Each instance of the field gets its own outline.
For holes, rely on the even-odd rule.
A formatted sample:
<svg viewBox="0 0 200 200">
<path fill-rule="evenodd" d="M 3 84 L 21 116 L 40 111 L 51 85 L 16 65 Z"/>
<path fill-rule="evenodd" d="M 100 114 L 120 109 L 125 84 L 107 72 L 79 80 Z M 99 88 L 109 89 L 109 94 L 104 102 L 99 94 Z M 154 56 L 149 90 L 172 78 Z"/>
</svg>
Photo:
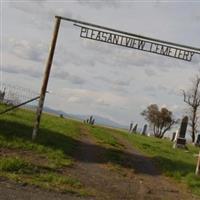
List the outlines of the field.
<svg viewBox="0 0 200 200">
<path fill-rule="evenodd" d="M 149 199 L 165 199 L 162 195 L 159 197 L 159 187 L 152 184 L 152 188 L 147 188 L 148 183 L 155 179 L 157 181 L 163 177 L 162 184 L 168 183 L 164 177 L 170 177 L 170 183 L 165 186 L 170 188 L 170 184 L 175 185 L 180 185 L 180 188 L 184 188 L 184 194 L 191 196 L 190 191 L 194 194 L 200 196 L 200 178 L 194 175 L 197 158 L 194 156 L 198 153 L 199 149 L 192 146 L 188 145 L 188 150 L 172 149 L 172 143 L 168 140 L 142 136 L 138 134 L 129 134 L 123 131 L 97 126 L 90 126 L 74 120 L 62 118 L 48 114 L 44 114 L 42 118 L 41 127 L 36 141 L 32 142 L 31 137 L 34 118 L 34 112 L 24 109 L 20 109 L 13 112 L 6 114 L 0 116 L 0 176 L 12 181 L 25 185 L 36 186 L 45 190 L 70 194 L 83 198 L 103 197 L 110 195 L 110 199 L 116 199 L 115 194 L 110 194 L 114 190 L 110 185 L 114 180 L 116 183 L 116 190 L 122 190 L 122 194 L 127 185 L 117 186 L 118 181 L 121 183 L 133 178 L 135 182 L 129 183 L 134 185 L 137 181 L 142 182 L 144 190 Z M 176 199 L 179 194 L 178 189 L 174 189 L 176 192 L 168 190 L 166 198 Z M 88 177 L 99 177 L 103 178 L 98 180 L 88 179 Z M 129 191 L 126 195 L 131 197 L 133 191 Z M 108 184 L 105 189 L 102 189 L 105 184 L 104 178 Z M 6 107 L 1 104 L 0 109 L 2 110 Z M 136 198 L 140 199 L 141 191 Z M 151 166 L 151 163 L 155 163 L 156 167 Z M 110 173 L 110 178 L 105 175 Z M 135 186 L 134 191 L 139 190 Z"/>
</svg>

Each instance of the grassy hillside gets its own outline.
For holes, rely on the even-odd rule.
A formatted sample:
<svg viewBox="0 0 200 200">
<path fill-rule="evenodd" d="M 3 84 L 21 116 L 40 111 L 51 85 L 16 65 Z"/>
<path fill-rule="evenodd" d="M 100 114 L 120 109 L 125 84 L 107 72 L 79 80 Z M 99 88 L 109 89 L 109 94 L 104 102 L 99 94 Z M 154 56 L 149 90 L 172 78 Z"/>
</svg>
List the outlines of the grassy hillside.
<svg viewBox="0 0 200 200">
<path fill-rule="evenodd" d="M 200 195 L 200 177 L 195 176 L 194 172 L 195 172 L 197 160 L 197 155 L 200 149 L 191 145 L 187 145 L 188 149 L 187 150 L 179 149 L 172 149 L 173 143 L 167 139 L 160 139 L 152 137 L 147 137 L 137 134 L 130 134 L 115 130 L 98 127 L 92 129 L 93 135 L 99 140 L 104 143 L 111 144 L 114 146 L 118 146 L 115 136 L 119 135 L 128 141 L 137 149 L 144 154 L 150 157 L 161 171 L 167 176 L 172 177 L 177 181 L 187 184 L 194 193 Z M 123 162 L 123 157 L 121 157 L 121 162 Z M 119 155 L 118 158 L 119 160 Z"/>
<path fill-rule="evenodd" d="M 65 169 L 73 166 L 74 162 L 73 155 L 79 145 L 80 129 L 84 127 L 99 144 L 106 149 L 105 153 L 106 161 L 117 167 L 124 166 L 124 156 L 123 152 L 124 146 L 118 140 L 118 136 L 127 141 L 136 148 L 153 159 L 163 173 L 174 178 L 178 181 L 186 183 L 192 190 L 196 194 L 200 195 L 200 178 L 194 176 L 197 158 L 193 154 L 197 154 L 199 149 L 189 145 L 188 151 L 177 149 L 172 149 L 172 143 L 167 140 L 162 140 L 150 137 L 146 137 L 134 134 L 130 135 L 120 131 L 96 126 L 92 127 L 73 120 L 64 119 L 46 114 L 42 116 L 42 121 L 39 134 L 35 142 L 31 142 L 31 137 L 34 118 L 35 113 L 27 110 L 19 110 L 0 116 L 0 175 L 23 183 L 36 185 L 54 190 L 70 192 L 80 195 L 88 195 L 92 193 L 90 189 L 85 187 L 79 180 L 71 176 L 65 175 Z M 0 110 L 4 109 L 4 105 L 0 105 Z"/>
<path fill-rule="evenodd" d="M 73 157 L 71 156 L 77 147 L 77 139 L 79 136 L 80 123 L 72 120 L 67 120 L 57 117 L 45 114 L 42 119 L 41 127 L 37 138 L 35 142 L 31 142 L 31 136 L 35 114 L 31 111 L 21 109 L 8 114 L 0 115 L 0 148 L 2 149 L 0 152 L 0 175 L 21 182 L 35 185 L 50 189 L 66 192 L 76 193 L 79 195 L 84 195 L 88 192 L 77 179 L 69 176 L 63 176 L 60 172 L 63 168 L 73 166 Z M 1 105 L 0 110 L 4 110 L 5 106 Z"/>
</svg>

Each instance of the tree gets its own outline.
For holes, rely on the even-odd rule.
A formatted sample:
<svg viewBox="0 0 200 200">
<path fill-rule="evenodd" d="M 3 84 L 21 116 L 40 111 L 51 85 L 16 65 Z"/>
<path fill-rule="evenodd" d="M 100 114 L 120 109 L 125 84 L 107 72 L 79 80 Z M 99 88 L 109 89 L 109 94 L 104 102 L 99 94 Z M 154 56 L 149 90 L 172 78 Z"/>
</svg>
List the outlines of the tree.
<svg viewBox="0 0 200 200">
<path fill-rule="evenodd" d="M 169 130 L 171 129 L 172 125 L 176 123 L 175 119 L 173 117 L 172 112 L 168 110 L 169 109 L 162 107 L 159 111 L 159 108 L 157 104 L 151 104 L 141 113 L 149 123 L 150 125 L 153 129 L 154 136 L 159 138 L 163 138 L 164 134 Z"/>
<path fill-rule="evenodd" d="M 192 85 L 190 89 L 187 91 L 183 90 L 183 94 L 184 102 L 188 105 L 189 111 L 189 125 L 191 128 L 191 132 L 192 142 L 195 142 L 196 135 L 198 131 L 198 122 L 199 116 L 198 118 L 198 113 L 200 106 L 200 74 L 197 74 L 192 81 Z"/>
</svg>

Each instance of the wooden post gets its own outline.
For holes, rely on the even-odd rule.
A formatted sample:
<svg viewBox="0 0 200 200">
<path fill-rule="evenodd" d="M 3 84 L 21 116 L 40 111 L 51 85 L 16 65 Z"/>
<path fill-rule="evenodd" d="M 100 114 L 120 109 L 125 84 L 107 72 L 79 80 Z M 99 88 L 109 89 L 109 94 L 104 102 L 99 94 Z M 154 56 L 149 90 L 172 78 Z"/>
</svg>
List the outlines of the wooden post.
<svg viewBox="0 0 200 200">
<path fill-rule="evenodd" d="M 200 175 L 200 152 L 199 150 L 199 154 L 197 163 L 196 170 L 195 174 L 198 175 Z"/>
<path fill-rule="evenodd" d="M 40 97 L 37 110 L 36 113 L 36 118 L 32 135 L 32 140 L 34 140 L 36 138 L 40 123 L 41 116 L 43 108 L 44 101 L 48 83 L 50 72 L 53 60 L 54 53 L 56 45 L 57 38 L 59 30 L 61 19 L 60 17 L 56 17 L 55 19 L 55 23 L 52 40 L 51 42 L 51 46 L 50 46 L 48 59 L 46 64 L 45 75 L 44 73 L 43 83 L 41 88 Z"/>
</svg>

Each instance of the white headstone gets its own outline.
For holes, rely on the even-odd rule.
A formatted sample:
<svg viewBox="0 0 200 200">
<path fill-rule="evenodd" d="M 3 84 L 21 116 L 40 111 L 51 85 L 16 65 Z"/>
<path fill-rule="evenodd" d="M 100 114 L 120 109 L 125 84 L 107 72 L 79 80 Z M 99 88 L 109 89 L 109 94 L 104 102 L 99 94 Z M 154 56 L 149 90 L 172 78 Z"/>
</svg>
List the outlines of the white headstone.
<svg viewBox="0 0 200 200">
<path fill-rule="evenodd" d="M 176 142 L 178 137 L 179 137 L 179 129 L 177 129 L 176 132 L 175 139 L 174 137 L 174 142 Z"/>
</svg>

